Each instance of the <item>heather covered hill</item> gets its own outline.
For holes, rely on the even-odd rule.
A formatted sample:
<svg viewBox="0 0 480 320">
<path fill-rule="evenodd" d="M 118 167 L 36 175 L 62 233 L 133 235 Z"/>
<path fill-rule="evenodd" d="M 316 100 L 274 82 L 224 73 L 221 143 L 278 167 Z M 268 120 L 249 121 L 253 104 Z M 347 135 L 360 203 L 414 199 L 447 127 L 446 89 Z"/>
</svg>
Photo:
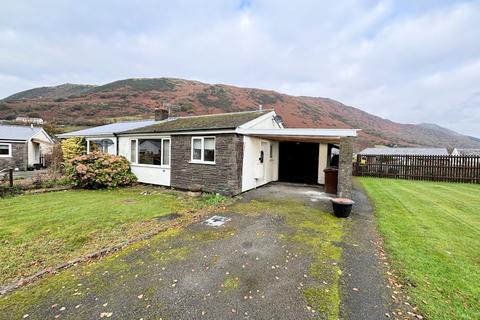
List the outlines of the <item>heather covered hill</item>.
<svg viewBox="0 0 480 320">
<path fill-rule="evenodd" d="M 43 87 L 22 91 L 7 97 L 3 100 L 10 101 L 14 100 L 35 99 L 40 99 L 44 98 L 49 99 L 59 99 L 66 98 L 73 95 L 80 94 L 86 92 L 95 86 L 90 85 L 70 84 L 62 84 L 62 85 L 47 87 Z"/>
<path fill-rule="evenodd" d="M 218 84 L 214 85 L 193 81 L 169 78 L 156 78 L 154 79 L 125 79 L 99 86 L 65 85 L 28 90 L 11 96 L 0 102 L 0 118 L 13 118 L 20 115 L 40 116 L 46 120 L 65 125 L 93 125 L 121 119 L 148 118 L 152 116 L 154 108 L 167 104 L 171 106 L 173 115 L 205 114 L 251 110 L 257 109 L 260 103 L 265 108 L 274 108 L 284 119 L 286 126 L 295 127 L 340 128 L 362 128 L 358 148 L 380 144 L 394 144 L 400 146 L 465 147 L 480 148 L 479 139 L 464 136 L 447 129 L 431 124 L 400 124 L 376 116 L 327 98 L 295 96 L 283 94 L 273 91 L 238 87 Z"/>
</svg>

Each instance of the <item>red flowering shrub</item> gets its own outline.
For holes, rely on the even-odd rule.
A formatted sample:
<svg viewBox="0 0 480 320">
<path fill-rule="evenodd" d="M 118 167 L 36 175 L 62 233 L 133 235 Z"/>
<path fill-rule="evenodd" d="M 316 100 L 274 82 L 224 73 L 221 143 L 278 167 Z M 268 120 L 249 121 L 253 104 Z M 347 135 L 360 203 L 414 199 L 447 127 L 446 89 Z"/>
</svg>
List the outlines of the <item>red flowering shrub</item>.
<svg viewBox="0 0 480 320">
<path fill-rule="evenodd" d="M 123 157 L 98 152 L 94 152 L 89 154 L 76 157 L 68 161 L 66 167 L 66 176 L 72 181 L 75 186 L 86 189 L 91 189 L 112 188 L 130 185 L 136 181 L 136 177 L 131 171 L 128 160 Z"/>
</svg>

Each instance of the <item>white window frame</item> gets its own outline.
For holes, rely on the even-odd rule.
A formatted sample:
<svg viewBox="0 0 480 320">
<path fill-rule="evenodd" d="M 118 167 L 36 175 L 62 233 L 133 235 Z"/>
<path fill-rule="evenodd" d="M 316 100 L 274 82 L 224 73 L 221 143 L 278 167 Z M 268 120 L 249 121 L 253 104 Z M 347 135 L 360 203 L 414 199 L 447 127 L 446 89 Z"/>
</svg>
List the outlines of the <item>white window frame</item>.
<svg viewBox="0 0 480 320">
<path fill-rule="evenodd" d="M 138 164 L 138 158 L 139 154 L 138 147 L 138 139 L 130 139 L 129 149 L 130 159 L 130 163 L 137 164 Z M 135 160 L 136 161 L 132 161 L 132 152 L 131 148 L 132 142 L 135 142 L 136 147 Z"/>
<path fill-rule="evenodd" d="M 106 137 L 108 138 L 93 138 L 87 139 L 87 154 L 89 154 L 91 153 L 90 149 L 91 143 L 93 140 L 96 144 L 99 141 L 103 142 L 105 140 L 109 140 L 111 141 L 113 146 L 114 146 L 114 150 L 115 150 L 116 150 L 116 143 L 114 139 L 112 138 Z M 106 153 L 103 149 L 103 143 L 101 146 L 102 150 L 99 152 L 109 154 L 116 155 L 116 151 L 115 151 L 114 152 L 113 154 L 108 152 L 108 147 Z"/>
<path fill-rule="evenodd" d="M 136 141 L 136 162 L 129 161 L 131 163 L 137 166 L 151 167 L 160 168 L 170 168 L 171 164 L 171 156 L 172 158 L 171 151 L 172 143 L 170 137 L 161 137 L 157 138 L 151 137 L 145 138 L 142 137 L 134 139 L 130 139 L 130 146 L 129 144 L 130 151 L 129 151 L 131 154 L 131 141 Z M 139 140 L 161 140 L 161 151 L 160 149 L 161 155 L 161 165 L 151 164 L 145 164 L 139 163 L 139 155 L 140 151 L 139 147 Z M 165 139 L 170 141 L 169 150 L 169 163 L 164 165 L 163 160 L 163 148 Z"/>
<path fill-rule="evenodd" d="M 9 150 L 7 155 L 0 155 L 1 158 L 8 158 L 12 157 L 12 144 L 10 143 L 0 143 L 0 145 L 4 145 L 8 146 L 8 150 Z"/>
<path fill-rule="evenodd" d="M 169 138 L 162 138 L 161 141 L 161 161 L 162 165 L 160 166 L 166 167 L 170 167 L 171 163 L 171 139 Z M 168 164 L 166 164 L 162 161 L 164 161 L 164 143 L 167 139 L 169 142 L 169 155 Z"/>
<path fill-rule="evenodd" d="M 203 164 L 216 164 L 216 137 L 214 136 L 193 136 L 191 139 L 191 156 L 190 163 Z M 214 146 L 214 160 L 212 161 L 205 161 L 204 158 L 205 143 L 204 142 L 205 138 L 209 139 L 213 138 Z M 201 140 L 201 160 L 195 159 L 193 157 L 194 152 L 193 151 L 193 143 L 194 139 Z"/>
</svg>

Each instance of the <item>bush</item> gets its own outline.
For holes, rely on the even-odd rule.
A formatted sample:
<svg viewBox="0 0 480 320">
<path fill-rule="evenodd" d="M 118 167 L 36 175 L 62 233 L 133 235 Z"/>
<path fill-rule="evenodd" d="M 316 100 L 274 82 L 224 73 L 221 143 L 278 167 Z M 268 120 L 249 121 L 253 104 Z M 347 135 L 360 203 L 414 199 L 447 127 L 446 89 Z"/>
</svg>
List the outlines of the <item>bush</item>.
<svg viewBox="0 0 480 320">
<path fill-rule="evenodd" d="M 7 185 L 0 185 L 0 198 L 10 197 L 13 196 L 17 195 L 22 194 L 22 191 L 20 187 L 19 186 L 15 186 L 11 187 Z"/>
<path fill-rule="evenodd" d="M 103 153 L 95 152 L 87 155 L 80 156 L 70 160 L 66 166 L 66 175 L 76 187 L 88 189 L 112 188 L 130 185 L 136 181 L 136 177 L 131 171 L 129 164 L 126 158 Z"/>
<path fill-rule="evenodd" d="M 86 153 L 86 143 L 84 138 L 80 137 L 73 137 L 62 141 L 61 146 L 64 161 L 67 162 L 81 155 Z"/>
<path fill-rule="evenodd" d="M 45 162 L 47 167 L 54 172 L 61 172 L 63 167 L 64 161 L 62 146 L 57 143 L 52 146 L 51 153 L 47 154 L 45 154 Z"/>
</svg>

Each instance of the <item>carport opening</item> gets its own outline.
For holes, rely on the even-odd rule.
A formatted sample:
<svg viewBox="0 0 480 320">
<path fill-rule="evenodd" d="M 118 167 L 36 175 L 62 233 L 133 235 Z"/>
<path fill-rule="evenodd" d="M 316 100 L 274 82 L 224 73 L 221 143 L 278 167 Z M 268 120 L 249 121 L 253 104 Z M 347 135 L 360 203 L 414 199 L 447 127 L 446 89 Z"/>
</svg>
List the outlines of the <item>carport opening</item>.
<svg viewBox="0 0 480 320">
<path fill-rule="evenodd" d="M 312 184 L 318 184 L 319 153 L 319 143 L 293 142 L 280 142 L 279 147 L 279 181 Z"/>
</svg>

